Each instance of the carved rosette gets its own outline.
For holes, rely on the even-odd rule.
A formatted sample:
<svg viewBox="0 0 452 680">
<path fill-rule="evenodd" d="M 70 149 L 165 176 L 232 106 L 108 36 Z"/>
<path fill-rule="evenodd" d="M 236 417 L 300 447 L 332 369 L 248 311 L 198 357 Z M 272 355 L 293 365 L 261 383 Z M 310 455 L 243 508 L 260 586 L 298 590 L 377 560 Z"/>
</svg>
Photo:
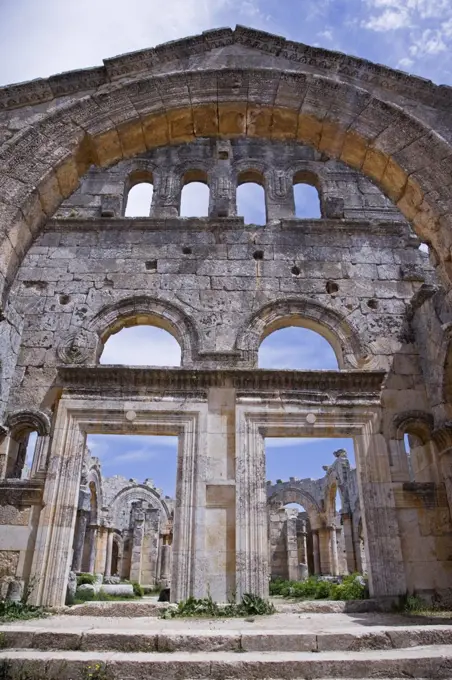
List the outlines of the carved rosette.
<svg viewBox="0 0 452 680">
<path fill-rule="evenodd" d="M 68 336 L 57 348 L 57 354 L 62 363 L 72 365 L 78 365 L 95 362 L 95 354 L 98 338 L 96 334 L 91 331 L 86 331 L 84 329 Z"/>
</svg>

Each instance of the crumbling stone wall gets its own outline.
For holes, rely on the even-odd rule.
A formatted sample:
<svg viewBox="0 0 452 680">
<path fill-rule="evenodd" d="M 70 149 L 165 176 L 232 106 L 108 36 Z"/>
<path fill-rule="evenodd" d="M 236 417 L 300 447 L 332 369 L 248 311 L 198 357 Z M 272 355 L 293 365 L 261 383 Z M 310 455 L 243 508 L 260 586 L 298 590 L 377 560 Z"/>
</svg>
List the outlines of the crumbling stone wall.
<svg viewBox="0 0 452 680">
<path fill-rule="evenodd" d="M 20 534 L 7 528 L 0 538 L 0 551 L 20 553 L 15 578 L 39 578 L 34 601 L 60 605 L 65 592 L 82 469 L 87 412 L 100 428 L 108 414 L 110 426 L 127 432 L 146 420 L 148 429 L 158 430 L 165 416 L 182 441 L 175 515 L 175 597 L 204 593 L 209 584 L 218 600 L 252 590 L 264 595 L 268 584 L 263 430 L 308 436 L 354 435 L 357 452 L 360 510 L 349 521 L 362 527 L 373 595 L 446 589 L 450 582 L 451 548 L 450 305 L 450 229 L 451 89 L 352 58 L 241 28 L 219 30 L 143 52 L 106 60 L 101 67 L 0 89 L 0 379 L 2 504 L 32 508 L 29 526 Z M 159 325 L 174 335 L 182 347 L 182 369 L 160 371 L 96 367 L 105 340 L 124 325 L 147 322 Z M 322 374 L 261 371 L 257 367 L 259 345 L 268 333 L 294 323 L 314 328 L 332 343 L 341 371 Z M 236 214 L 235 185 L 254 177 L 266 187 L 266 226 L 246 225 Z M 209 216 L 203 219 L 178 218 L 181 184 L 202 176 L 210 188 Z M 322 220 L 296 220 L 293 214 L 293 179 L 316 183 L 321 194 Z M 154 182 L 152 216 L 141 219 L 122 218 L 128 188 L 143 177 Z M 31 431 L 39 433 L 30 481 L 6 478 Z M 333 561 L 331 524 L 318 536 L 320 560 Z M 99 559 L 109 551 L 108 532 L 100 531 Z M 419 237 L 430 245 L 430 258 L 418 250 Z M 409 456 L 404 445 L 405 434 L 411 439 Z"/>
</svg>

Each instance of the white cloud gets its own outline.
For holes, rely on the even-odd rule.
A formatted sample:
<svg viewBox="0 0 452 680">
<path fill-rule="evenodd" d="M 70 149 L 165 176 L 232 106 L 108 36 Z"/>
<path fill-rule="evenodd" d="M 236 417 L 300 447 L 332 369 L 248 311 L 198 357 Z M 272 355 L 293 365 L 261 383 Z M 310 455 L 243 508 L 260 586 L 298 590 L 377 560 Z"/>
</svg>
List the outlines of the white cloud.
<svg viewBox="0 0 452 680">
<path fill-rule="evenodd" d="M 415 57 L 425 55 L 435 55 L 448 50 L 448 47 L 443 39 L 443 34 L 440 30 L 426 29 L 410 48 L 410 54 Z"/>
<path fill-rule="evenodd" d="M 124 53 L 147 48 L 171 40 L 181 38 L 220 26 L 247 21 L 257 27 L 264 27 L 269 18 L 261 10 L 259 0 L 248 0 L 244 3 L 240 0 L 167 0 L 164 5 L 158 0 L 128 0 L 125 6 L 122 0 L 80 0 L 73 2 L 62 0 L 24 0 L 20 3 L 0 3 L 0 83 L 4 84 L 40 77 L 44 77 L 67 70 L 76 69 L 102 64 L 102 59 Z"/>
<path fill-rule="evenodd" d="M 411 25 L 411 21 L 409 13 L 406 9 L 401 9 L 389 8 L 384 10 L 381 14 L 372 16 L 368 19 L 362 22 L 362 27 L 379 32 L 384 32 L 390 30 L 394 30 L 407 28 Z"/>
<path fill-rule="evenodd" d="M 122 364 L 136 366 L 179 366 L 181 353 L 180 347 L 176 340 L 166 331 L 152 326 L 136 326 L 131 328 L 126 328 L 108 339 L 100 360 L 100 364 Z"/>
<path fill-rule="evenodd" d="M 407 69 L 411 67 L 414 63 L 414 60 L 408 57 L 403 57 L 405 58 L 400 59 L 397 65 L 397 67 L 403 69 Z"/>
</svg>

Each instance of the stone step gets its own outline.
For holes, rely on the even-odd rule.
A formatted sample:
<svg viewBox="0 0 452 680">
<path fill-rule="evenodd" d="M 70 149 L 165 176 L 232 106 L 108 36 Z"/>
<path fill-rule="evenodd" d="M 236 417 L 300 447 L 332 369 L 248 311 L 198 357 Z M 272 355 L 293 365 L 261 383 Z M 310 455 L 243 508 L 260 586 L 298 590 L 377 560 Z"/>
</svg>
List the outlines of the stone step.
<svg viewBox="0 0 452 680">
<path fill-rule="evenodd" d="M 313 653 L 309 652 L 223 652 L 211 653 L 205 652 L 143 653 L 62 651 L 20 650 L 3 650 L 0 654 L 0 677 L 4 680 L 16 680 L 21 677 L 30 680 L 84 680 L 88 677 L 105 680 L 140 680 L 150 677 L 154 680 L 188 680 L 193 678 L 210 680 L 239 679 L 267 680 L 271 678 L 280 680 L 311 679 L 350 679 L 385 678 L 450 679 L 452 675 L 452 646 L 439 645 L 398 650 L 370 650 L 358 652 L 334 651 Z"/>
<path fill-rule="evenodd" d="M 311 633 L 290 628 L 259 628 L 252 630 L 208 630 L 208 622 L 205 629 L 190 630 L 188 620 L 186 629 L 144 630 L 115 630 L 99 627 L 86 630 L 75 630 L 71 626 L 57 628 L 44 627 L 42 621 L 40 627 L 12 625 L 0 629 L 0 649 L 23 649 L 93 651 L 153 652 L 273 652 L 302 652 L 347 651 L 398 649 L 420 646 L 452 645 L 452 627 L 444 626 L 387 628 L 382 630 Z"/>
</svg>

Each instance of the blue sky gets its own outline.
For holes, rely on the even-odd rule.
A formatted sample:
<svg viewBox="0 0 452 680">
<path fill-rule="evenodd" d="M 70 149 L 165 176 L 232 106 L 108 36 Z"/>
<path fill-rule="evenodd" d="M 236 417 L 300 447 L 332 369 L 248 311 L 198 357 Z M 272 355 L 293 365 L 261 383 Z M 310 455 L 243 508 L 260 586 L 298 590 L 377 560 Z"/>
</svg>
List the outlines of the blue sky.
<svg viewBox="0 0 452 680">
<path fill-rule="evenodd" d="M 283 35 L 289 39 L 351 54 L 411 72 L 439 83 L 452 84 L 452 0 L 278 0 L 166 0 L 164 5 L 158 0 L 56 0 L 0 0 L 0 84 L 23 81 L 64 71 L 102 64 L 102 59 L 221 26 L 233 26 L 238 23 Z M 93 452 L 100 457 L 108 474 L 118 473 L 141 479 L 150 477 L 169 494 L 174 492 L 176 449 L 174 440 L 136 437 L 123 437 L 116 440 L 98 437 L 91 442 Z M 331 462 L 333 449 L 343 446 L 352 454 L 350 441 L 271 442 L 267 447 L 267 477 L 271 479 L 321 475 L 321 465 Z M 333 360 L 331 350 L 323 340 L 299 329 L 288 329 L 269 337 L 263 345 L 260 365 L 274 367 L 329 368 Z M 145 364 L 178 364 L 178 349 L 175 341 L 145 327 L 133 329 L 137 337 L 122 334 L 111 338 L 102 361 L 131 363 L 131 357 Z M 249 185 L 240 190 L 239 210 L 247 222 L 263 223 L 263 192 L 257 187 Z M 183 215 L 205 214 L 205 193 L 197 187 L 188 188 L 188 196 L 184 197 Z M 300 188 L 296 211 L 299 216 L 315 216 L 318 209 L 316 195 Z M 142 195 L 134 209 L 140 214 L 148 214 L 150 198 Z"/>
</svg>

